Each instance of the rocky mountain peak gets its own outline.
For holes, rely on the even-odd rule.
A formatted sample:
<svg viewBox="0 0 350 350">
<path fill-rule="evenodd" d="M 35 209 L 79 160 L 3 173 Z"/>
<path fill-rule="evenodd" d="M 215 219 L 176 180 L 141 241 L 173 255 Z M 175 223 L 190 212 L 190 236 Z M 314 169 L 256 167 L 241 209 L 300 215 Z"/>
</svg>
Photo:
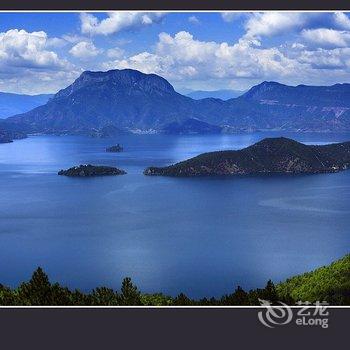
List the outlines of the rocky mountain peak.
<svg viewBox="0 0 350 350">
<path fill-rule="evenodd" d="M 170 94 L 175 92 L 173 86 L 165 79 L 155 74 L 144 74 L 137 70 L 127 69 L 120 70 L 116 69 L 117 70 L 110 70 L 105 72 L 99 71 L 84 71 L 75 81 L 75 82 L 66 88 L 58 92 L 55 96 L 55 98 L 59 98 L 66 97 L 82 89 L 89 88 L 93 88 L 110 87 L 124 92 L 133 91 L 140 91 L 147 94 Z"/>
</svg>

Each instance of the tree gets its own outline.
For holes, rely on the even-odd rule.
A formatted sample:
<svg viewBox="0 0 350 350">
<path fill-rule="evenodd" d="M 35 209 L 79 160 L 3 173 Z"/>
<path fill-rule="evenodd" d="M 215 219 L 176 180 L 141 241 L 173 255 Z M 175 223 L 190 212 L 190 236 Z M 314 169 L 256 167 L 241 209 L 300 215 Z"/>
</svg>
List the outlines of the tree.
<svg viewBox="0 0 350 350">
<path fill-rule="evenodd" d="M 21 304 L 28 305 L 52 305 L 53 303 L 51 289 L 51 285 L 48 277 L 42 269 L 39 266 L 33 274 L 30 281 L 27 283 L 22 283 L 18 290 L 18 297 Z"/>
<path fill-rule="evenodd" d="M 250 302 L 249 301 L 248 293 L 243 290 L 242 287 L 238 286 L 234 292 L 234 293 L 227 295 L 221 298 L 221 304 L 224 305 L 249 305 Z"/>
<path fill-rule="evenodd" d="M 266 287 L 263 289 L 259 289 L 251 290 L 249 293 L 249 301 L 250 305 L 258 305 L 260 304 L 259 299 L 267 300 L 273 303 L 275 303 L 280 300 L 274 284 L 270 279 L 267 283 Z"/>
<path fill-rule="evenodd" d="M 119 297 L 117 293 L 112 289 L 104 287 L 100 287 L 93 290 L 91 297 L 92 303 L 92 305 L 118 305 L 119 303 Z"/>
<path fill-rule="evenodd" d="M 17 305 L 17 299 L 15 293 L 13 293 L 11 289 L 0 284 L 0 305 Z"/>
<path fill-rule="evenodd" d="M 132 282 L 130 277 L 123 278 L 121 290 L 121 295 L 119 299 L 120 301 L 120 305 L 142 305 L 140 294 L 140 293 L 137 288 Z"/>
<path fill-rule="evenodd" d="M 269 300 L 272 302 L 276 302 L 280 299 L 278 299 L 278 295 L 274 284 L 272 281 L 273 280 L 269 280 L 264 290 L 263 291 L 263 295 L 265 299 L 265 300 Z"/>
<path fill-rule="evenodd" d="M 183 293 L 180 293 L 174 300 L 174 305 L 177 306 L 187 306 L 194 305 L 194 301 L 193 301 L 189 298 Z"/>
</svg>

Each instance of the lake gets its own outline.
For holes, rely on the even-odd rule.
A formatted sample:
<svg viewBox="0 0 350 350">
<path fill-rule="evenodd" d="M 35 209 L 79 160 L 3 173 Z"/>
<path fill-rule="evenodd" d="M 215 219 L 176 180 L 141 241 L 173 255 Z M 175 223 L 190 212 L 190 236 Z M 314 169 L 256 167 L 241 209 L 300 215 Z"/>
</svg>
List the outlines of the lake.
<svg viewBox="0 0 350 350">
<path fill-rule="evenodd" d="M 182 291 L 191 297 L 217 296 L 231 292 L 238 284 L 246 289 L 264 286 L 268 279 L 278 282 L 293 275 L 327 264 L 349 253 L 350 239 L 350 171 L 317 175 L 214 178 L 172 178 L 143 176 L 142 171 L 149 166 L 164 166 L 209 151 L 244 148 L 265 137 L 287 136 L 309 144 L 320 144 L 350 140 L 350 134 L 330 134 L 261 132 L 248 134 L 196 136 L 124 135 L 114 139 L 98 139 L 76 136 L 34 136 L 8 144 L 0 144 L 0 283 L 12 286 L 29 279 L 34 269 L 40 265 L 49 275 L 51 280 L 86 291 L 101 285 L 119 289 L 123 277 L 130 276 L 142 292 L 161 292 L 175 296 Z M 58 170 L 85 163 L 116 166 L 129 172 L 125 176 L 90 178 L 69 178 L 57 175 Z M 106 153 L 104 148 L 119 142 L 125 147 L 123 153 Z"/>
</svg>

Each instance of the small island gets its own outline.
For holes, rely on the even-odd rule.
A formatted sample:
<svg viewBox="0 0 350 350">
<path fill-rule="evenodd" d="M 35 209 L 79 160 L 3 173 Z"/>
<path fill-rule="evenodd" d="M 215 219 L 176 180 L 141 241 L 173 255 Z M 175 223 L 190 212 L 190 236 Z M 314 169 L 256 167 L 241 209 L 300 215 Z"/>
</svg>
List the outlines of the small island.
<svg viewBox="0 0 350 350">
<path fill-rule="evenodd" d="M 104 166 L 96 166 L 88 164 L 86 165 L 81 165 L 70 168 L 66 170 L 60 170 L 57 175 L 61 175 L 71 177 L 84 177 L 105 176 L 110 176 L 123 175 L 127 173 L 125 171 L 114 167 Z"/>
<path fill-rule="evenodd" d="M 106 148 L 106 152 L 115 153 L 121 152 L 123 151 L 123 147 L 118 143 L 119 144 Z"/>
<path fill-rule="evenodd" d="M 215 152 L 205 153 L 193 158 L 165 167 L 149 167 L 144 171 L 144 175 L 157 176 L 168 176 L 183 177 L 206 176 L 237 175 L 287 174 L 304 174 L 333 173 L 350 168 L 350 142 L 324 145 L 306 145 L 287 138 L 281 137 L 279 138 L 267 138 L 249 147 L 239 150 L 219 151 Z"/>
</svg>

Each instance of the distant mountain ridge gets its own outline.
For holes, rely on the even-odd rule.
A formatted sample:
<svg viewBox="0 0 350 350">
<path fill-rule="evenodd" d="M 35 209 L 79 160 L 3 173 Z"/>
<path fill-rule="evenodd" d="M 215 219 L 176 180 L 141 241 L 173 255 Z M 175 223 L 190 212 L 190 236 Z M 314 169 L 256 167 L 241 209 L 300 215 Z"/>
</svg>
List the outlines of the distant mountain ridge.
<svg viewBox="0 0 350 350">
<path fill-rule="evenodd" d="M 294 131 L 302 131 L 341 132 L 350 131 L 350 84 L 337 84 L 330 86 L 309 86 L 305 85 L 291 86 L 284 85 L 276 82 L 265 82 L 253 87 L 240 97 L 236 99 L 235 104 L 239 100 L 249 101 L 254 104 L 258 104 L 262 113 L 270 116 L 270 121 L 274 121 L 280 129 Z"/>
<path fill-rule="evenodd" d="M 345 83 L 343 84 L 337 84 L 330 86 L 309 86 L 305 85 L 291 86 L 285 85 L 275 82 L 269 82 L 265 81 L 260 84 L 253 87 L 248 91 L 242 95 L 242 98 L 262 102 L 274 104 L 274 103 L 285 104 L 294 104 L 307 106 L 314 105 L 325 107 L 326 106 L 350 107 L 350 84 Z"/>
<path fill-rule="evenodd" d="M 102 72 L 85 72 L 71 85 L 55 94 L 45 105 L 7 119 L 8 123 L 13 124 L 25 132 L 34 133 L 44 133 L 100 135 L 107 128 L 116 128 L 122 132 L 149 133 L 167 132 L 172 133 L 197 133 L 221 130 L 220 132 L 241 132 L 261 130 L 276 130 L 330 132 L 343 132 L 350 131 L 350 84 L 337 84 L 329 87 L 301 85 L 294 87 L 272 82 L 265 82 L 253 87 L 241 96 L 224 101 L 216 98 L 206 98 L 198 100 L 177 93 L 168 81 L 156 74 L 145 74 L 135 70 L 125 69 Z"/>
<path fill-rule="evenodd" d="M 223 89 L 224 90 L 205 91 L 201 90 L 197 90 L 186 93 L 186 97 L 187 96 L 193 99 L 198 100 L 206 98 L 217 98 L 222 100 L 226 100 L 238 97 L 244 94 L 245 91 L 239 91 L 235 90 Z"/>
<path fill-rule="evenodd" d="M 0 119 L 6 118 L 16 114 L 23 113 L 29 111 L 38 106 L 43 105 L 54 95 L 50 94 L 30 95 L 0 92 Z"/>
</svg>

